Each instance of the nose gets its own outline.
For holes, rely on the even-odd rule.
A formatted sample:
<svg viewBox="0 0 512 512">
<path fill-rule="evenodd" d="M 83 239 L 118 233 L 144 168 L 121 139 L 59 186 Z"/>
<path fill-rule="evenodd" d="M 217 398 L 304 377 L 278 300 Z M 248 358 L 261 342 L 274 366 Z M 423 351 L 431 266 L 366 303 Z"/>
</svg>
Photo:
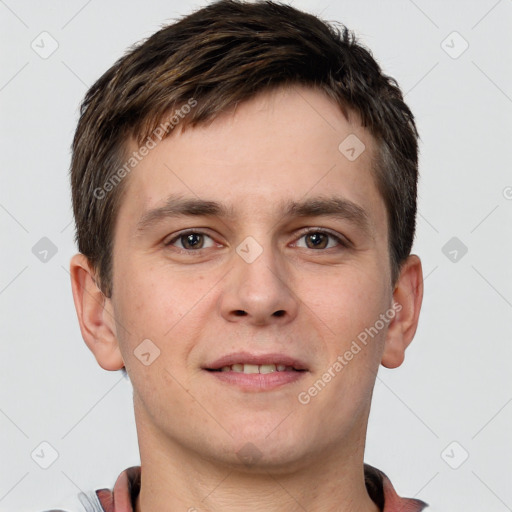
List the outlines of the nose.
<svg viewBox="0 0 512 512">
<path fill-rule="evenodd" d="M 222 315 L 225 319 L 231 322 L 241 322 L 254 325 L 286 324 L 296 317 L 299 304 L 299 299 L 293 289 L 293 283 L 291 279 L 290 270 L 277 252 L 269 247 L 257 246 L 261 253 L 254 259 L 246 257 L 242 251 L 233 254 L 233 267 L 226 277 L 220 302 Z M 256 247 L 252 246 L 249 250 L 254 251 Z"/>
</svg>

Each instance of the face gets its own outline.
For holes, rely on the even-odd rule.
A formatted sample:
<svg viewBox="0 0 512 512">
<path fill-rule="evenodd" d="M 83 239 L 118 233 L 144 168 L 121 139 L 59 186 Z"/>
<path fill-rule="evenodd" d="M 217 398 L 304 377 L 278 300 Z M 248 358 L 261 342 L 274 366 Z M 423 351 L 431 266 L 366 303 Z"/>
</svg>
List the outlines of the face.
<svg viewBox="0 0 512 512">
<path fill-rule="evenodd" d="M 248 460 L 270 466 L 298 464 L 313 457 L 339 456 L 362 442 L 376 372 L 382 355 L 387 326 L 382 317 L 390 318 L 393 304 L 388 247 L 387 213 L 369 168 L 375 155 L 374 140 L 353 115 L 351 123 L 323 93 L 305 87 L 262 94 L 206 125 L 178 131 L 151 150 L 129 177 L 118 216 L 114 240 L 112 305 L 119 347 L 134 388 L 135 415 L 139 431 L 169 446 L 201 454 L 204 458 L 236 465 Z"/>
</svg>

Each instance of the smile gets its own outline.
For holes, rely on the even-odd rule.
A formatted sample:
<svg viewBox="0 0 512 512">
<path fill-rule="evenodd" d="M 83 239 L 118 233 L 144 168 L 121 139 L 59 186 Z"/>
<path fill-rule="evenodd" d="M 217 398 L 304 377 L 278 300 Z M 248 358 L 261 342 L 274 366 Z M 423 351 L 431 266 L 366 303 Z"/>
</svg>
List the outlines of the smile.
<svg viewBox="0 0 512 512">
<path fill-rule="evenodd" d="M 252 391 L 257 392 L 268 391 L 294 383 L 303 378 L 309 371 L 304 362 L 286 355 L 273 353 L 261 354 L 253 354 L 245 352 L 226 355 L 202 368 L 211 376 L 224 385 L 232 386 L 246 392 Z"/>
<path fill-rule="evenodd" d="M 275 372 L 296 371 L 305 371 L 303 370 L 297 370 L 293 367 L 280 364 L 277 365 L 273 364 L 261 364 L 263 365 L 249 364 L 238 363 L 228 366 L 224 366 L 220 369 L 216 370 L 210 370 L 212 371 L 231 372 L 249 374 L 267 374 Z"/>
</svg>

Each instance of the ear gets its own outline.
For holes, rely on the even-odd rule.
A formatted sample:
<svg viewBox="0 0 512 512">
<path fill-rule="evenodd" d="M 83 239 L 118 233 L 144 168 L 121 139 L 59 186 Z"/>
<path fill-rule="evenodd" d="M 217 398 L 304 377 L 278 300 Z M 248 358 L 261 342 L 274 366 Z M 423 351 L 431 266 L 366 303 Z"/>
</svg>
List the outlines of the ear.
<svg viewBox="0 0 512 512">
<path fill-rule="evenodd" d="M 71 258 L 70 269 L 73 297 L 83 339 L 94 355 L 99 365 L 106 370 L 118 370 L 124 367 L 124 362 L 120 351 L 116 333 L 116 325 L 111 300 L 104 295 L 96 283 L 95 273 L 84 254 L 77 254 Z"/>
<path fill-rule="evenodd" d="M 382 365 L 388 368 L 395 368 L 401 365 L 404 359 L 406 349 L 411 342 L 416 332 L 423 295 L 423 277 L 421 261 L 417 255 L 410 255 L 402 265 L 401 271 L 393 293 L 394 308 L 396 313 L 394 317 L 389 324 L 382 359 Z"/>
</svg>

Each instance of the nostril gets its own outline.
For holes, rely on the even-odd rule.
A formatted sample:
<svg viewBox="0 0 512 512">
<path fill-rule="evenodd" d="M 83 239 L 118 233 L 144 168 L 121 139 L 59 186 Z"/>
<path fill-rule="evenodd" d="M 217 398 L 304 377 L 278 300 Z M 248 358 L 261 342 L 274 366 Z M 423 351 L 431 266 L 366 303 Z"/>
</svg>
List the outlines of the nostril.
<svg viewBox="0 0 512 512">
<path fill-rule="evenodd" d="M 279 310 L 275 312 L 274 313 L 273 315 L 277 317 L 282 317 L 285 313 L 285 311 L 283 310 Z"/>
<path fill-rule="evenodd" d="M 235 315 L 240 316 L 245 316 L 247 313 L 245 311 L 241 310 L 236 310 L 235 313 Z"/>
</svg>

